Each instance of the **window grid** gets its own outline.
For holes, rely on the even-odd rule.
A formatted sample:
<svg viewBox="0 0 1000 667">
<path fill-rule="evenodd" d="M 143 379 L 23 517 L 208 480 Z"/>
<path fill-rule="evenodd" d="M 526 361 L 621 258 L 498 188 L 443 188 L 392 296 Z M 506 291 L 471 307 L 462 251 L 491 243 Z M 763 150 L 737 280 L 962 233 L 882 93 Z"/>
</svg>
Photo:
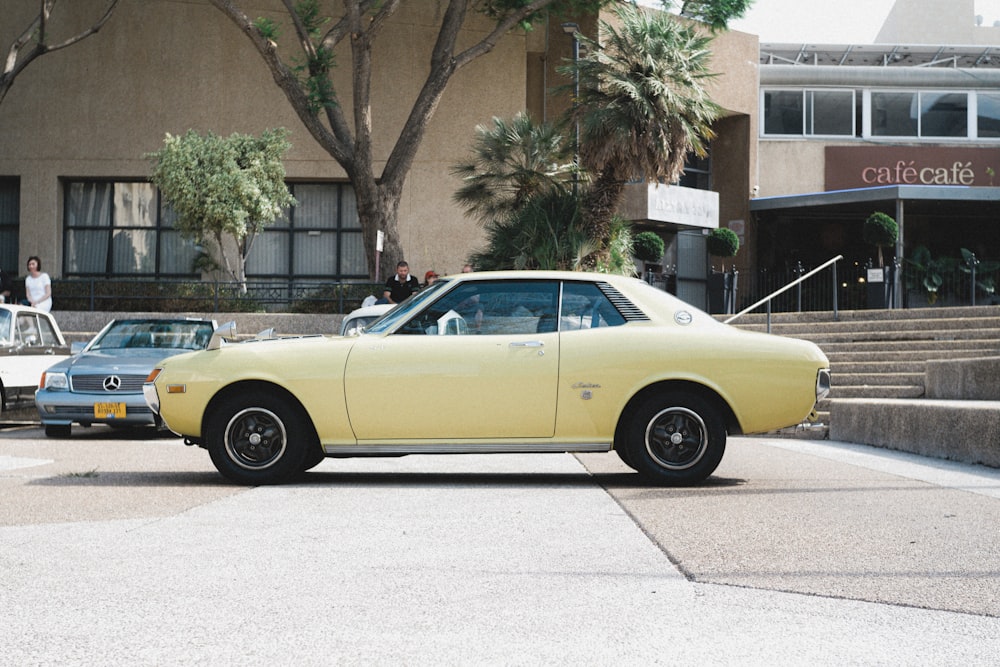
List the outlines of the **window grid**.
<svg viewBox="0 0 1000 667">
<path fill-rule="evenodd" d="M 760 134 L 762 138 L 822 138 L 854 136 L 867 139 L 958 140 L 1000 139 L 1000 94 L 988 91 L 947 89 L 925 90 L 830 88 L 766 88 L 761 91 L 759 110 L 761 119 Z M 822 122 L 817 113 L 825 108 L 827 115 Z M 850 105 L 837 94 L 850 95 Z"/>
<path fill-rule="evenodd" d="M 352 189 L 348 183 L 291 183 L 288 187 L 299 203 L 286 211 L 283 217 L 264 230 L 256 242 L 255 251 L 248 259 L 247 270 L 248 279 L 261 280 L 275 279 L 311 282 L 335 279 L 368 279 L 367 260 L 364 252 L 362 232 Z"/>
<path fill-rule="evenodd" d="M 7 271 L 12 275 L 18 275 L 19 271 L 18 261 L 19 243 L 19 180 L 15 178 L 0 178 L 0 269 Z"/>
<path fill-rule="evenodd" d="M 67 277 L 101 277 L 130 276 L 154 278 L 199 278 L 195 262 L 201 250 L 194 242 L 184 239 L 174 227 L 175 215 L 153 184 L 139 180 L 110 181 L 82 179 L 64 182 L 63 275 Z M 293 281 L 368 279 L 367 263 L 353 189 L 345 183 L 296 183 L 288 186 L 299 203 L 256 238 L 247 263 L 247 279 Z M 6 180 L 0 181 L 0 240 L 10 237 L 6 226 L 7 211 Z M 10 226 L 16 240 L 16 214 Z M 10 243 L 14 250 L 16 259 L 17 243 Z"/>
</svg>

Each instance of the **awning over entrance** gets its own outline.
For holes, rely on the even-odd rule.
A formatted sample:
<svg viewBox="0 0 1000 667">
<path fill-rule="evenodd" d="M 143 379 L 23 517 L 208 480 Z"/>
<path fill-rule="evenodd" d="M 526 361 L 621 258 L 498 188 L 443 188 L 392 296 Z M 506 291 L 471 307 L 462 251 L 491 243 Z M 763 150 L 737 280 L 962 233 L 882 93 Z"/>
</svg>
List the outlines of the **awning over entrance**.
<svg viewBox="0 0 1000 667">
<path fill-rule="evenodd" d="M 925 247 L 933 258 L 960 258 L 962 248 L 972 251 L 978 260 L 1000 260 L 1000 187 L 890 185 L 877 187 L 759 198 L 751 201 L 750 210 L 756 225 L 756 236 L 758 243 L 757 268 L 766 271 L 788 270 L 797 266 L 812 268 L 839 254 L 845 257 L 844 267 L 877 266 L 878 249 L 863 240 L 863 223 L 874 211 L 883 212 L 894 218 L 900 228 L 895 249 L 884 249 L 884 263 L 906 268 L 906 260 L 919 247 Z"/>
<path fill-rule="evenodd" d="M 876 249 L 864 243 L 862 236 L 863 222 L 874 212 L 879 211 L 894 217 L 900 228 L 895 257 L 901 259 L 918 246 L 926 246 L 934 256 L 957 256 L 962 248 L 969 248 L 981 259 L 1000 259 L 1000 187 L 892 185 L 877 187 L 759 198 L 751 201 L 750 210 L 757 223 L 760 254 L 758 260 L 761 267 L 770 268 L 791 261 L 801 261 L 807 265 L 814 265 L 840 253 L 850 261 L 862 262 L 876 254 Z"/>
<path fill-rule="evenodd" d="M 986 202 L 995 206 L 1000 200 L 1000 187 L 931 186 L 919 185 L 890 185 L 884 186 L 795 195 L 764 197 L 752 200 L 750 204 L 750 212 L 786 209 L 809 209 L 817 207 L 847 207 L 864 208 L 872 203 L 917 202 L 929 201 L 938 202 Z"/>
</svg>

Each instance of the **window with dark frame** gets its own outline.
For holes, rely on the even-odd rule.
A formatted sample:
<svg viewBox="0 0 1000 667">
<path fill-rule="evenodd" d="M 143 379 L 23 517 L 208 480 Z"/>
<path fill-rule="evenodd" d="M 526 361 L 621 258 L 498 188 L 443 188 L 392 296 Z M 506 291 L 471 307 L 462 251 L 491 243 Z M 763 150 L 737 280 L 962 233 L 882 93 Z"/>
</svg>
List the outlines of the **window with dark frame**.
<svg viewBox="0 0 1000 667">
<path fill-rule="evenodd" d="M 20 274 L 19 261 L 19 207 L 20 183 L 18 178 L 0 178 L 0 268 L 12 277 Z"/>
<path fill-rule="evenodd" d="M 284 216 L 266 228 L 256 241 L 247 263 L 247 279 L 276 279 L 309 282 L 348 279 L 368 280 L 367 258 L 364 251 L 363 236 L 353 189 L 348 183 L 313 183 L 295 182 L 288 185 L 298 204 L 286 211 Z"/>
<path fill-rule="evenodd" d="M 201 250 L 194 242 L 183 238 L 174 226 L 175 215 L 152 183 L 139 181 L 68 180 L 64 184 L 64 230 L 63 275 L 67 277 L 96 277 L 139 276 L 153 278 L 199 278 L 195 264 Z M 247 279 L 311 280 L 368 279 L 367 263 L 353 189 L 345 183 L 291 183 L 289 188 L 299 203 L 271 225 L 256 239 L 247 262 Z M 4 207 L 2 190 L 0 190 L 0 207 Z M 17 248 L 16 241 L 13 245 L 15 263 Z"/>
</svg>

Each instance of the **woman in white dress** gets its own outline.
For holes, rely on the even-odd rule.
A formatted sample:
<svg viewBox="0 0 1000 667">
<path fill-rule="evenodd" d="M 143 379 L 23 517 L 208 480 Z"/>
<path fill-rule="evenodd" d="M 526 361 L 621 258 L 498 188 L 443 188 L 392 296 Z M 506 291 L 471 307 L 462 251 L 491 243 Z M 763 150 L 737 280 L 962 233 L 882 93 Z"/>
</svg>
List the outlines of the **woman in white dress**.
<svg viewBox="0 0 1000 667">
<path fill-rule="evenodd" d="M 38 256 L 30 256 L 27 262 L 28 275 L 25 279 L 25 287 L 28 305 L 32 306 L 44 312 L 50 312 L 52 306 L 51 289 L 51 281 L 49 275 L 41 271 L 41 263 Z"/>
</svg>

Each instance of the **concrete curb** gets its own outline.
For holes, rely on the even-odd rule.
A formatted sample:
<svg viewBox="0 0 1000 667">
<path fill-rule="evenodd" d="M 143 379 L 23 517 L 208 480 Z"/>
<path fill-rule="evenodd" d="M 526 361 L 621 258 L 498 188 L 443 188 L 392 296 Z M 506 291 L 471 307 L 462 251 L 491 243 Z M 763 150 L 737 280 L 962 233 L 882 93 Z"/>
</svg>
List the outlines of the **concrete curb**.
<svg viewBox="0 0 1000 667">
<path fill-rule="evenodd" d="M 830 440 L 864 444 L 968 463 L 1000 467 L 1000 401 L 912 399 L 831 399 Z"/>
</svg>

